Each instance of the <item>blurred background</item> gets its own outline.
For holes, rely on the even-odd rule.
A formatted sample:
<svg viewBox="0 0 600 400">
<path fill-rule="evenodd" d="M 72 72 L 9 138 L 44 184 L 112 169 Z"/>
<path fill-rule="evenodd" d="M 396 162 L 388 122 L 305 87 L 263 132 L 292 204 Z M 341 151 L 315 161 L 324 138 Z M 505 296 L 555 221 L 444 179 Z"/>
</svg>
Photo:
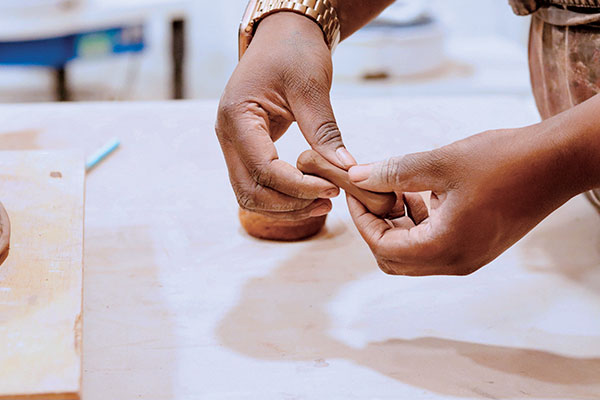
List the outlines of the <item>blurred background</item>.
<svg viewBox="0 0 600 400">
<path fill-rule="evenodd" d="M 1 0 L 0 5 L 0 102 L 83 101 L 119 101 L 160 100 L 176 98 L 218 98 L 237 61 L 237 28 L 247 0 L 210 1 L 206 0 Z M 507 1 L 489 0 L 398 0 L 382 16 L 339 46 L 334 56 L 335 74 L 333 96 L 485 94 L 505 94 L 530 96 L 527 62 L 527 38 L 529 19 L 513 15 Z"/>
</svg>

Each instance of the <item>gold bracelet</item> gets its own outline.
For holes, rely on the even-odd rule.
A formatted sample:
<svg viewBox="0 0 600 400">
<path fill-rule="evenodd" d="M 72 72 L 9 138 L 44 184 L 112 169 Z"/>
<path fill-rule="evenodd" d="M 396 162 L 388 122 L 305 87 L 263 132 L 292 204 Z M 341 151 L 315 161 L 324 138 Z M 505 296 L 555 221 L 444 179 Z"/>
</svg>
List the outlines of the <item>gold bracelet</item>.
<svg viewBox="0 0 600 400">
<path fill-rule="evenodd" d="M 254 0 L 249 3 L 240 28 L 240 59 L 250 42 L 258 24 L 261 20 L 267 16 L 280 11 L 287 11 L 294 12 L 307 17 L 316 22 L 322 29 L 328 47 L 333 51 L 340 41 L 341 31 L 340 22 L 337 13 L 330 0 Z"/>
</svg>

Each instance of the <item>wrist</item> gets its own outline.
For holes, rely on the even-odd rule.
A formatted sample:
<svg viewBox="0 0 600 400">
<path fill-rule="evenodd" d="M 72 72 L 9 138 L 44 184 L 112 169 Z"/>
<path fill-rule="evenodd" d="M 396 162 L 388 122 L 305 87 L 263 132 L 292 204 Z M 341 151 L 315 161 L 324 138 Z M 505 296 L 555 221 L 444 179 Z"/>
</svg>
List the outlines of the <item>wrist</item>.
<svg viewBox="0 0 600 400">
<path fill-rule="evenodd" d="M 596 96 L 542 123 L 547 125 L 548 130 L 554 131 L 553 135 L 560 138 L 556 145 L 562 146 L 568 166 L 570 173 L 579 193 L 588 190 L 600 187 L 600 112 L 600 96 Z"/>
<path fill-rule="evenodd" d="M 296 45 L 303 41 L 307 43 L 321 45 L 328 49 L 328 47 L 321 27 L 314 21 L 300 14 L 289 11 L 281 11 L 276 13 L 269 15 L 259 22 L 253 39 L 250 45 L 255 41 L 260 38 L 260 40 L 266 39 L 270 41 L 276 40 Z"/>
<path fill-rule="evenodd" d="M 239 34 L 239 58 L 241 59 L 254 37 L 258 27 L 268 16 L 285 12 L 298 14 L 314 22 L 320 28 L 323 38 L 329 49 L 334 50 L 340 40 L 340 24 L 336 9 L 331 6 L 330 0 L 320 0 L 316 1 L 298 0 L 291 1 L 279 0 L 250 0 L 247 6 L 240 25 Z M 300 21 L 299 19 L 286 16 L 286 18 L 292 21 Z M 307 27 L 306 21 L 301 24 Z M 279 20 L 280 18 L 270 18 Z M 272 25 L 272 22 L 267 25 Z"/>
<path fill-rule="evenodd" d="M 589 137 L 586 133 L 581 131 L 580 127 L 570 122 L 571 118 L 564 118 L 568 115 L 559 115 L 531 127 L 537 136 L 532 144 L 531 165 L 535 167 L 539 166 L 544 171 L 540 181 L 547 187 L 550 193 L 562 198 L 570 198 L 600 185 L 598 181 L 598 166 L 596 166 L 596 173 L 593 169 L 594 164 Z"/>
</svg>

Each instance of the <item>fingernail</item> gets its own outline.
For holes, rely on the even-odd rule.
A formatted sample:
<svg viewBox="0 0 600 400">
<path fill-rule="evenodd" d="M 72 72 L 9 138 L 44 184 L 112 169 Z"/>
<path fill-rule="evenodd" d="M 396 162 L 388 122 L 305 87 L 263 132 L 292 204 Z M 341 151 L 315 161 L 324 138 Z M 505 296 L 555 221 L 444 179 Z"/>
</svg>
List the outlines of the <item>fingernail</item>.
<svg viewBox="0 0 600 400">
<path fill-rule="evenodd" d="M 351 181 L 356 182 L 361 182 L 366 180 L 369 178 L 371 170 L 371 166 L 369 165 L 362 165 L 358 166 L 355 166 L 349 169 L 349 177 Z"/>
<path fill-rule="evenodd" d="M 326 190 L 321 194 L 320 198 L 332 198 L 336 197 L 339 193 L 339 190 L 334 188 L 335 189 L 330 189 Z"/>
<path fill-rule="evenodd" d="M 357 164 L 356 160 L 354 158 L 345 147 L 341 147 L 336 150 L 336 154 L 339 160 L 345 168 L 349 168 Z"/>
<path fill-rule="evenodd" d="M 330 210 L 331 209 L 329 205 L 325 204 L 323 205 L 321 205 L 311 211 L 310 211 L 309 215 L 312 217 L 316 217 L 321 216 L 327 214 Z"/>
</svg>

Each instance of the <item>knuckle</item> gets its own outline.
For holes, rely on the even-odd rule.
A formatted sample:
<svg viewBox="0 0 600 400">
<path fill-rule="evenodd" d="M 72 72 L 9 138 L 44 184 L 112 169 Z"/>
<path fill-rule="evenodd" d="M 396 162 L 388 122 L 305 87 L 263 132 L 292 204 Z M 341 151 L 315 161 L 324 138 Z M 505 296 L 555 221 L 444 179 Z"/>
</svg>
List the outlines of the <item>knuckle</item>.
<svg viewBox="0 0 600 400">
<path fill-rule="evenodd" d="M 271 170 L 267 166 L 263 165 L 255 165 L 250 168 L 249 171 L 250 174 L 256 183 L 264 187 L 272 187 L 274 178 Z"/>
<path fill-rule="evenodd" d="M 452 156 L 450 151 L 446 148 L 439 148 L 427 152 L 404 155 L 400 161 L 399 159 L 397 164 L 405 165 L 408 170 L 415 171 L 419 171 L 433 177 L 440 177 L 446 174 L 449 168 L 452 164 Z"/>
<path fill-rule="evenodd" d="M 258 208 L 255 199 L 254 195 L 250 192 L 245 190 L 240 190 L 242 191 L 236 191 L 236 195 L 237 201 L 240 207 L 246 210 L 251 210 L 249 211 L 255 210 Z"/>
<path fill-rule="evenodd" d="M 235 113 L 239 110 L 239 105 L 237 102 L 231 101 L 227 101 L 226 99 L 222 99 L 219 104 L 218 109 L 218 115 L 222 117 L 229 117 L 236 114 Z"/>
<path fill-rule="evenodd" d="M 430 152 L 425 162 L 426 164 L 425 166 L 432 176 L 440 178 L 444 176 L 448 173 L 450 169 L 453 165 L 453 154 L 448 147 L 441 147 L 443 148 L 436 149 Z"/>
<path fill-rule="evenodd" d="M 218 120 L 215 124 L 214 130 L 218 141 L 220 145 L 224 152 L 226 151 L 226 146 L 232 146 L 233 140 L 230 130 L 225 128 Z"/>
<path fill-rule="evenodd" d="M 413 171 L 430 172 L 430 168 L 432 163 L 430 160 L 430 156 L 432 152 L 427 152 L 425 153 L 416 153 L 410 154 L 405 156 L 403 160 L 404 163 L 409 166 L 409 169 Z"/>
<path fill-rule="evenodd" d="M 260 186 L 256 185 L 250 185 L 246 183 L 242 183 L 236 182 L 237 183 L 232 183 L 232 187 L 236 196 L 238 204 L 241 208 L 246 210 L 253 211 L 263 210 L 265 205 L 259 198 L 258 194 Z"/>
<path fill-rule="evenodd" d="M 328 121 L 320 125 L 316 132 L 316 145 L 326 147 L 326 146 L 337 145 L 341 144 L 341 135 L 338 127 L 336 123 L 332 121 Z"/>
<path fill-rule="evenodd" d="M 226 125 L 229 120 L 231 119 L 231 115 L 233 115 L 233 111 L 232 108 L 234 107 L 233 104 L 229 103 L 225 103 L 221 102 L 218 107 L 217 116 L 216 127 L 219 128 L 224 125 Z"/>
<path fill-rule="evenodd" d="M 237 182 L 232 182 L 232 187 L 234 191 L 238 205 L 243 209 L 251 211 L 257 209 L 256 205 L 255 196 L 253 192 L 248 189 L 247 185 Z"/>
<path fill-rule="evenodd" d="M 232 126 L 233 117 L 239 113 L 240 105 L 236 102 L 227 101 L 224 99 L 222 99 L 218 107 L 217 115 L 217 119 L 215 125 L 215 131 L 218 138 L 223 139 L 227 139 L 227 133 L 231 130 L 227 128 Z"/>
<path fill-rule="evenodd" d="M 220 139 L 224 138 L 223 131 L 220 124 L 218 120 L 215 123 L 214 127 L 214 131 L 215 131 L 217 137 Z"/>
<path fill-rule="evenodd" d="M 379 175 L 382 181 L 389 184 L 395 184 L 399 183 L 400 179 L 401 168 L 402 158 L 392 157 L 387 160 L 381 164 L 380 168 Z"/>
</svg>

